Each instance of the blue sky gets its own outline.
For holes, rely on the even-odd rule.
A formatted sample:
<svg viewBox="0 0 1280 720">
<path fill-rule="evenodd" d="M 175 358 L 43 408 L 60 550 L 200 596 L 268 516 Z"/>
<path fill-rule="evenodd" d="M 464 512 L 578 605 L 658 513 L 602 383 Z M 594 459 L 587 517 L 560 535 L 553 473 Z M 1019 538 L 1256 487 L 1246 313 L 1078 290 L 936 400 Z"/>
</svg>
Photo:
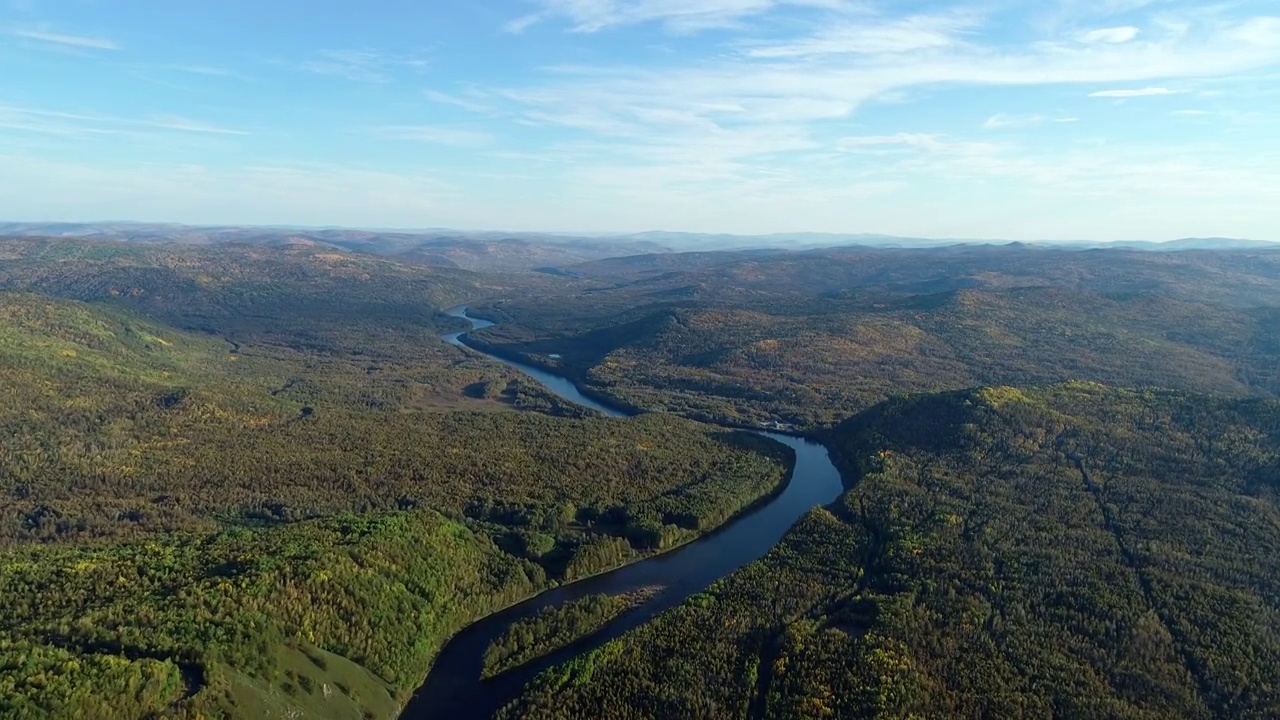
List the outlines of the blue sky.
<svg viewBox="0 0 1280 720">
<path fill-rule="evenodd" d="M 0 218 L 14 220 L 136 220 L 185 222 L 599 231 L 678 230 L 749 233 L 819 231 L 1023 239 L 1163 239 L 1199 234 L 1280 239 L 1280 5 L 1274 0 L 893 0 L 310 0 L 0 0 Z"/>
</svg>

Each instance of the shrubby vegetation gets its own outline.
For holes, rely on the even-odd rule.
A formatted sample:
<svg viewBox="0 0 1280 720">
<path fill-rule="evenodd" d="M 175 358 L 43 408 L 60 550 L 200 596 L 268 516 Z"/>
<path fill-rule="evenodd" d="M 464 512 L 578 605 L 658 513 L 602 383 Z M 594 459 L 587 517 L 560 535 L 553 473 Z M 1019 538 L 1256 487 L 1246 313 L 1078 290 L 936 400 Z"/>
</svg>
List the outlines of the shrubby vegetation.
<svg viewBox="0 0 1280 720">
<path fill-rule="evenodd" d="M 858 416 L 831 433 L 839 462 L 860 480 L 835 507 L 813 511 L 771 554 L 650 624 L 574 663 L 547 672 L 505 716 L 533 718 L 923 717 L 1266 718 L 1280 715 L 1280 606 L 1280 516 L 1275 503 L 1280 464 L 1280 402 L 1218 399 L 1170 392 L 1112 390 L 1080 382 L 1037 392 L 998 388 L 893 401 Z"/>
</svg>

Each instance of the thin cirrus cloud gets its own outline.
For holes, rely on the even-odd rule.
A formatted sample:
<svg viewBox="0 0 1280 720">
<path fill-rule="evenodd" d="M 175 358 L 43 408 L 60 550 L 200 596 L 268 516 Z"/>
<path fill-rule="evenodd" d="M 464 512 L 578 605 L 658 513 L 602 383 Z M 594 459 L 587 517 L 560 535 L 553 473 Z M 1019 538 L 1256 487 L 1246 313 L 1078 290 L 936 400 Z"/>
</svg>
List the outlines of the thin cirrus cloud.
<svg viewBox="0 0 1280 720">
<path fill-rule="evenodd" d="M 113 41 L 102 38 L 56 33 L 33 30 L 14 30 L 9 32 L 10 35 L 21 38 L 51 45 L 71 48 L 90 49 L 116 51 L 121 50 L 121 46 Z"/>
<path fill-rule="evenodd" d="M 484 132 L 440 125 L 412 125 L 410 126 L 387 126 L 374 128 L 369 132 L 375 136 L 385 139 L 411 141 L 438 145 L 468 147 L 478 147 L 492 144 L 496 138 Z"/>
<path fill-rule="evenodd" d="M 785 26 L 770 25 L 764 14 L 779 11 L 779 3 L 724 1 L 686 5 L 723 21 L 728 40 L 711 44 L 717 49 L 659 68 L 623 59 L 586 66 L 552 66 L 519 87 L 494 91 L 512 118 L 598 141 L 561 144 L 544 155 L 565 161 L 585 187 L 632 187 L 635 197 L 665 198 L 674 204 L 696 197 L 689 189 L 730 199 L 732 187 L 776 197 L 803 196 L 815 189 L 854 181 L 898 188 L 895 172 L 911 172 L 916 177 L 949 177 L 945 170 L 1096 197 L 1130 192 L 1130 180 L 1151 158 L 1135 158 L 1132 165 L 1108 164 L 1114 178 L 1088 176 L 1072 169 L 1099 166 L 1093 146 L 1061 142 L 1087 101 L 1055 98 L 1056 111 L 987 113 L 973 120 L 971 108 L 946 106 L 947 88 L 985 88 L 983 95 L 1024 106 L 1039 88 L 1094 86 L 1076 96 L 1121 99 L 1181 94 L 1164 83 L 1251 76 L 1280 65 L 1280 45 L 1273 34 L 1276 22 L 1171 1 L 1130 25 L 1108 26 L 1109 12 L 1099 12 L 1055 29 L 1023 16 L 1025 24 L 1011 29 L 1008 15 L 988 15 L 959 6 L 929 14 L 902 15 L 888 10 L 853 12 L 808 7 L 808 22 L 793 14 Z M 582 3 L 572 8 L 554 2 L 555 13 L 538 21 L 561 20 L 569 33 L 593 32 L 620 25 L 647 23 L 668 34 L 692 28 L 674 3 L 631 3 L 629 15 L 615 3 Z M 877 104 L 919 105 L 908 133 L 878 118 Z M 728 132 L 789 139 L 774 153 L 758 153 L 747 143 L 723 143 Z M 963 136 L 975 128 L 1011 132 L 1010 142 L 975 142 Z M 1109 118 L 1090 116 L 1090 134 L 1103 137 L 1110 131 Z M 841 124 L 867 124 L 878 132 L 840 137 Z M 1190 184 L 1165 182 L 1160 186 L 1172 195 Z M 681 187 L 681 197 L 663 195 L 665 187 Z M 861 162 L 872 157 L 889 162 L 869 166 Z M 1185 180 L 1203 168 L 1179 170 Z M 1217 156 L 1205 164 L 1230 162 Z"/>
<path fill-rule="evenodd" d="M 998 113 L 989 117 L 983 124 L 983 128 L 990 130 L 1023 129 L 1039 127 L 1048 123 L 1069 124 L 1078 122 L 1078 118 L 1070 117 L 1052 117 L 1041 114 L 1018 115 Z"/>
<path fill-rule="evenodd" d="M 764 45 L 748 49 L 748 55 L 755 58 L 799 58 L 812 56 L 853 54 L 859 55 L 893 54 L 953 47 L 962 42 L 963 33 L 979 25 L 979 16 L 958 13 L 935 16 L 915 16 L 884 23 L 867 22 L 845 23 L 791 43 Z"/>
<path fill-rule="evenodd" d="M 1155 97 L 1181 94 L 1185 91 L 1174 90 L 1163 87 L 1146 87 L 1144 88 L 1122 89 L 1116 89 L 1093 92 L 1089 94 L 1089 97 L 1100 98 L 1128 98 Z"/>
<path fill-rule="evenodd" d="M 899 133 L 891 135 L 853 136 L 840 138 L 836 143 L 836 148 L 841 152 L 879 155 L 903 152 L 943 155 L 975 156 L 992 154 L 998 151 L 998 147 L 989 143 L 985 143 L 953 140 L 939 134 L 921 133 Z"/>
<path fill-rule="evenodd" d="M 154 116 L 144 121 L 130 121 L 154 128 L 172 130 L 184 132 L 223 135 L 248 136 L 250 132 L 241 130 L 223 127 L 178 116 Z"/>
<path fill-rule="evenodd" d="M 664 134 L 673 124 L 714 130 L 719 124 L 764 122 L 819 123 L 851 116 L 870 101 L 929 86 L 1024 87 L 1134 82 L 1170 78 L 1209 78 L 1253 71 L 1280 64 L 1280 45 L 1272 45 L 1255 21 L 1224 21 L 1191 40 L 1173 31 L 1130 43 L 1097 45 L 1062 42 L 1042 42 L 1019 45 L 982 43 L 968 27 L 939 21 L 925 24 L 948 36 L 945 52 L 936 51 L 941 41 L 908 52 L 891 47 L 878 53 L 824 54 L 822 63 L 811 62 L 798 48 L 816 48 L 829 39 L 831 30 L 821 26 L 808 35 L 753 47 L 743 54 L 714 57 L 659 72 L 640 65 L 623 64 L 579 70 L 564 68 L 546 82 L 505 94 L 520 115 L 538 124 L 559 124 L 568 129 L 617 135 Z M 1098 98 L 1128 98 L 1175 94 L 1166 87 L 1100 90 L 1091 94 Z M 871 18 L 860 32 L 886 35 L 903 26 L 899 20 L 877 23 Z"/>
<path fill-rule="evenodd" d="M 451 94 L 434 90 L 426 90 L 423 95 L 430 101 L 441 104 L 460 108 L 472 113 L 483 114 L 491 113 L 493 109 L 492 105 L 480 99 L 467 95 Z"/>
<path fill-rule="evenodd" d="M 1273 17 L 1272 16 L 1253 18 L 1236 28 L 1233 34 L 1238 40 L 1254 45 L 1263 45 L 1273 47 L 1280 46 L 1280 16 Z"/>
<path fill-rule="evenodd" d="M 193 65 L 170 65 L 165 68 L 171 70 L 184 73 L 209 77 L 224 77 L 228 78 L 237 77 L 237 74 L 233 71 L 225 68 L 213 66 Z"/>
<path fill-rule="evenodd" d="M 567 21 L 575 32 L 591 33 L 614 27 L 660 22 L 670 30 L 683 33 L 733 26 L 746 18 L 762 15 L 781 8 L 841 9 L 851 4 L 845 0 L 540 0 L 541 9 L 512 20 L 505 25 L 507 32 L 520 33 L 537 24 L 557 20 Z"/>
<path fill-rule="evenodd" d="M 1120 44 L 1130 42 L 1136 39 L 1141 32 L 1139 28 L 1132 26 L 1124 26 L 1120 27 L 1104 28 L 1086 32 L 1079 37 L 1085 43 L 1099 43 Z"/>
<path fill-rule="evenodd" d="M 110 38 L 181 36 L 180 14 L 150 13 L 141 27 L 77 13 L 76 25 L 33 24 L 55 16 L 0 29 L 0 51 L 30 51 L 31 75 L 5 79 L 13 105 L 50 103 L 47 110 L 0 107 L 2 140 L 54 156 L 69 144 L 86 167 L 108 164 L 116 141 L 132 142 L 129 158 L 155 161 L 137 207 L 155 207 L 150 188 L 168 188 L 187 171 L 155 169 L 170 161 L 224 168 L 189 176 L 210 194 L 209 211 L 291 223 L 350 224 L 373 218 L 378 226 L 485 225 L 502 206 L 505 218 L 541 228 L 639 229 L 656 221 L 707 231 L 884 230 L 904 234 L 1017 235 L 1004 222 L 1024 210 L 1027 235 L 1048 227 L 1092 237 L 1172 232 L 1246 235 L 1261 227 L 1280 237 L 1274 208 L 1280 143 L 1264 129 L 1273 120 L 1274 73 L 1280 72 L 1280 18 L 1273 0 L 1032 0 L 895 2 L 891 0 L 510 0 L 508 14 L 444 12 L 426 3 L 416 17 L 440 27 L 405 20 L 413 12 L 313 13 L 286 56 L 271 37 L 247 31 L 194 49 L 165 44 L 134 48 L 124 66 L 154 79 L 145 86 L 103 64 L 101 92 L 84 93 L 54 50 L 98 57 L 119 46 L 110 40 L 53 33 L 70 27 Z M 0 207 L 24 211 L 50 174 L 32 159 L 19 176 L 9 162 Z M 124 192 L 98 182 L 116 172 L 79 176 L 66 167 L 67 199 Z M 341 204 L 351 188 L 376 182 L 396 203 Z M 277 211 L 242 192 L 248 178 L 258 187 L 288 186 L 297 199 L 276 196 Z M 231 167 L 242 156 L 295 171 L 238 173 Z M 1187 202 L 1210 177 L 1219 213 Z M 439 188 L 416 174 L 424 158 L 456 187 Z M 209 17 L 238 29 L 243 23 L 234 10 L 213 3 Z M 354 156 L 374 177 L 327 165 Z M 1169 114 L 1204 100 L 1212 114 Z M 326 202 L 313 202 L 312 177 L 322 177 Z M 922 202 L 943 204 L 938 213 L 918 213 Z M 187 118 L 153 114 L 195 107 Z M 1228 122 L 1238 131 L 1229 138 L 1213 129 Z M 1161 134 L 1134 130 L 1164 120 Z M 188 202 L 174 190 L 164 202 Z M 252 198 L 260 213 L 240 210 Z M 192 200 L 189 216 L 206 217 Z"/>
<path fill-rule="evenodd" d="M 242 136 L 250 135 L 248 131 L 224 127 L 176 115 L 158 115 L 143 119 L 59 111 L 43 109 L 0 105 L 0 128 L 69 136 L 125 135 L 138 133 L 144 130 L 158 130 L 211 135 Z"/>
<path fill-rule="evenodd" d="M 356 82 L 375 84 L 383 84 L 391 82 L 396 71 L 407 69 L 420 72 L 429 66 L 429 61 L 422 57 L 414 55 L 393 55 L 371 50 L 327 50 L 316 53 L 313 58 L 299 63 L 298 67 L 304 71 L 319 75 L 335 76 Z"/>
</svg>

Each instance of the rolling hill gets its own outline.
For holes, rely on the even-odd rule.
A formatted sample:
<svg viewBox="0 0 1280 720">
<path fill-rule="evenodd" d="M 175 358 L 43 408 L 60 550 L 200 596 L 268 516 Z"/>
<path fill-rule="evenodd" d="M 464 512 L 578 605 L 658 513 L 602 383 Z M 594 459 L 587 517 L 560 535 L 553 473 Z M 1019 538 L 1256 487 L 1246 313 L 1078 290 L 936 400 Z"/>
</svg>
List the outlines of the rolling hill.
<svg viewBox="0 0 1280 720">
<path fill-rule="evenodd" d="M 598 572 L 707 532 L 779 484 L 789 459 L 781 446 L 670 416 L 615 422 L 563 402 L 503 366 L 445 343 L 437 334 L 455 327 L 438 309 L 493 279 L 311 249 L 161 246 L 59 240 L 0 244 L 0 512 L 0 717 L 257 717 L 294 712 L 392 717 L 427 671 L 442 642 L 469 620 L 564 580 Z"/>
<path fill-rule="evenodd" d="M 839 461 L 855 482 L 840 503 L 810 513 L 770 555 L 642 629 L 540 677 L 502 717 L 541 719 L 588 717 L 631 719 L 772 717 L 801 718 L 1270 718 L 1280 713 L 1278 595 L 1280 407 L 1275 401 L 1229 401 L 1179 393 L 1125 391 L 1078 383 L 1039 390 L 995 388 L 890 401 L 842 424 L 829 433 Z"/>
<path fill-rule="evenodd" d="M 1084 379 L 1125 386 L 1162 386 L 1229 395 L 1272 395 L 1278 391 L 1275 341 L 1280 299 L 1280 251 L 1151 253 L 1117 250 L 1069 251 L 1013 246 L 902 251 L 849 250 L 774 254 L 715 253 L 672 255 L 607 260 L 572 268 L 582 285 L 543 295 L 528 292 L 482 304 L 478 311 L 504 324 L 476 336 L 493 351 L 523 357 L 567 371 L 595 390 L 630 405 L 738 423 L 779 422 L 804 427 L 835 422 L 894 394 L 955 389 L 987 384 L 1041 384 Z"/>
</svg>

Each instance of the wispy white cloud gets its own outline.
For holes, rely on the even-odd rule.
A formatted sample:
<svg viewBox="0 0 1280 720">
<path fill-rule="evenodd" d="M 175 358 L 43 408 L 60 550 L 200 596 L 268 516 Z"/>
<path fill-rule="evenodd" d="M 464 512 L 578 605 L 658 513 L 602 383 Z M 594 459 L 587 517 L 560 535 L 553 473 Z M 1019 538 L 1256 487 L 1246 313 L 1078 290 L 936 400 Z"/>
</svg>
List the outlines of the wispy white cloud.
<svg viewBox="0 0 1280 720">
<path fill-rule="evenodd" d="M 1082 42 L 1091 43 L 1107 43 L 1116 44 L 1125 43 L 1135 40 L 1141 32 L 1139 28 L 1132 26 L 1117 27 L 1097 29 L 1083 33 L 1080 37 Z"/>
<path fill-rule="evenodd" d="M 1070 117 L 1053 117 L 1041 114 L 1013 115 L 1002 113 L 998 113 L 991 116 L 983 123 L 983 127 L 988 130 L 1019 129 L 1038 127 L 1050 123 L 1068 124 L 1078 122 L 1078 118 Z"/>
<path fill-rule="evenodd" d="M 475 130 L 437 125 L 407 125 L 405 126 L 387 126 L 370 129 L 370 133 L 381 138 L 412 141 L 444 145 L 474 147 L 492 144 L 495 139 L 491 134 Z"/>
<path fill-rule="evenodd" d="M 13 108 L 0 105 L 0 132 L 4 130 L 66 137 L 85 136 L 96 136 L 117 134 L 120 130 L 101 127 L 90 126 L 76 121 L 75 117 L 64 117 L 35 113 L 19 108 Z"/>
<path fill-rule="evenodd" d="M 538 12 L 524 15 L 511 20 L 504 24 L 503 29 L 505 32 L 513 34 L 520 34 L 551 16 L 546 13 Z"/>
<path fill-rule="evenodd" d="M 201 93 L 209 91 L 205 82 L 200 81 L 233 80 L 243 82 L 254 82 L 253 78 L 229 69 L 215 66 L 171 64 L 136 63 L 130 72 L 132 76 L 152 84 L 188 93 Z"/>
<path fill-rule="evenodd" d="M 394 72 L 401 70 L 421 72 L 431 65 L 425 57 L 410 55 L 394 55 L 372 50 L 327 50 L 319 52 L 314 58 L 302 62 L 298 65 L 302 70 L 316 74 L 340 77 L 351 81 L 378 84 L 390 82 Z"/>
<path fill-rule="evenodd" d="M 300 91 L 289 98 L 331 106 L 358 97 L 383 101 L 354 107 L 341 127 L 359 129 L 345 140 L 366 144 L 380 138 L 369 158 L 385 157 L 387 148 L 440 157 L 452 183 L 477 170 L 467 160 L 481 157 L 496 174 L 475 189 L 479 210 L 464 214 L 466 194 L 422 175 L 300 164 L 232 171 L 148 166 L 104 193 L 138 213 L 169 203 L 195 221 L 201 207 L 246 207 L 242 221 L 444 225 L 483 222 L 486 204 L 511 199 L 503 216 L 512 224 L 641 228 L 656 221 L 692 228 L 778 230 L 825 224 L 822 228 L 938 234 L 994 226 L 1025 237 L 1046 226 L 1102 236 L 1132 208 L 1169 213 L 1139 227 L 1193 234 L 1215 216 L 1273 227 L 1280 151 L 1264 132 L 1280 59 L 1280 21 L 1265 0 L 1034 0 L 892 2 L 888 0 L 517 0 L 531 11 L 506 27 L 531 37 L 457 36 L 462 49 L 443 47 L 428 82 L 405 83 L 429 67 L 424 57 L 376 49 L 338 50 L 291 58 L 291 69 L 385 87 L 334 86 L 321 98 Z M 167 148 L 238 143 L 247 129 L 175 116 L 112 117 L 0 108 L 0 131 L 31 148 L 67 146 L 69 137 L 121 136 Z M 21 174 L 4 165 L 7 187 L 92 187 L 113 174 L 25 161 Z M 195 78 L 222 72 L 149 65 L 159 79 L 187 84 L 195 92 L 235 90 L 235 84 Z M 1173 133 L 1252 111 L 1255 118 L 1228 134 L 1194 133 L 1200 144 L 1174 148 Z M 1165 120 L 1172 132 L 1140 137 L 1118 123 L 1144 112 Z M 465 64 L 506 50 L 485 43 L 516 46 L 527 63 Z M 1193 215 L 1184 200 L 1209 181 L 1216 183 Z M 322 140 L 333 124 L 297 122 L 298 131 Z M 1169 115 L 1177 107 L 1207 107 L 1210 116 Z M 199 188 L 190 199 L 167 186 Z M 485 117 L 478 130 L 461 111 Z M 1244 202 L 1254 213 L 1225 212 Z M 265 146 L 263 155 L 295 151 Z M 249 198 L 236 182 L 263 194 Z M 927 201 L 937 212 L 912 212 Z M 73 207 L 50 199 L 48 209 Z M 1167 104 L 1157 97 L 1185 93 Z"/>
<path fill-rule="evenodd" d="M 681 138 L 688 142 L 688 152 L 696 156 L 701 140 L 730 127 L 784 125 L 816 128 L 850 117 L 868 102 L 937 86 L 1018 87 L 1097 84 L 1222 77 L 1280 65 L 1280 47 L 1273 48 L 1255 29 L 1243 34 L 1254 41 L 1241 41 L 1242 28 L 1255 28 L 1256 21 L 1220 19 L 1193 36 L 1153 32 L 1141 40 L 1119 44 L 1044 41 L 1019 45 L 992 44 L 975 31 L 957 29 L 967 37 L 942 48 L 936 44 L 901 52 L 901 45 L 886 45 L 877 53 L 828 53 L 800 56 L 800 48 L 819 48 L 832 37 L 829 24 L 818 24 L 810 33 L 768 45 L 754 44 L 741 53 L 720 56 L 660 70 L 625 65 L 583 68 L 556 68 L 554 76 L 543 84 L 498 92 L 513 114 L 529 122 L 644 144 L 650 138 Z M 1177 92 L 1163 87 L 1100 90 L 1093 94 L 1101 98 L 1141 97 Z M 1010 117 L 998 117 L 989 124 L 1009 126 Z"/>
<path fill-rule="evenodd" d="M 135 123 L 150 127 L 184 132 L 220 135 L 237 135 L 242 136 L 249 135 L 250 132 L 223 127 L 178 116 L 153 116 L 147 120 L 141 121 L 122 121 Z"/>
<path fill-rule="evenodd" d="M 839 139 L 836 143 L 836 148 L 843 152 L 860 153 L 881 155 L 899 153 L 922 153 L 934 155 L 962 155 L 971 156 L 990 155 L 998 150 L 998 146 L 990 143 L 952 140 L 939 134 L 911 133 L 901 133 L 892 135 L 852 136 Z"/>
<path fill-rule="evenodd" d="M 37 30 L 29 30 L 19 29 L 9 31 L 10 35 L 47 44 L 73 48 L 117 51 L 122 48 L 114 41 L 102 38 L 57 33 Z"/>
<path fill-rule="evenodd" d="M 922 111 L 906 133 L 860 112 L 872 102 L 926 103 L 950 87 L 1002 88 L 1081 87 L 1078 97 L 1123 98 L 1174 94 L 1216 78 L 1251 76 L 1280 65 L 1280 49 L 1271 19 L 1242 17 L 1233 10 L 1170 2 L 1072 0 L 1057 23 L 1043 25 L 1002 12 L 986 16 L 957 3 L 932 4 L 929 13 L 905 15 L 882 3 L 812 3 L 802 12 L 777 13 L 782 4 L 768 0 L 670 2 L 585 0 L 576 3 L 548 1 L 529 23 L 555 20 L 580 33 L 651 22 L 672 31 L 730 27 L 715 52 L 692 54 L 658 68 L 626 63 L 546 67 L 543 81 L 491 91 L 490 100 L 518 122 L 554 127 L 578 141 L 560 141 L 538 152 L 538 160 L 570 168 L 578 191 L 626 216 L 622 199 L 696 216 L 701 205 L 731 207 L 757 218 L 792 201 L 795 208 L 820 207 L 813 197 L 838 202 L 842 188 L 879 197 L 946 180 L 948 168 L 968 179 L 970 189 L 986 182 L 1128 198 L 1127 182 L 1138 178 L 1159 192 L 1181 192 L 1201 165 L 1167 168 L 1178 180 L 1161 179 L 1151 157 L 1120 163 L 1113 147 L 1047 156 L 1041 134 L 1049 127 L 1079 122 L 1068 100 L 1055 112 L 999 113 L 974 120 L 961 111 Z M 997 136 L 1018 141 L 999 144 L 964 138 L 965 123 L 990 131 L 1019 131 Z M 1110 179 L 1090 178 L 1087 169 L 1108 166 Z M 847 127 L 865 125 L 880 131 L 851 136 Z M 1106 123 L 1090 120 L 1090 133 L 1106 134 Z M 1051 147 L 1077 147 L 1058 138 Z"/>
<path fill-rule="evenodd" d="M 1213 110 L 1186 108 L 1172 111 L 1171 115 L 1178 118 L 1193 119 L 1203 122 L 1223 123 L 1242 128 L 1251 126 L 1260 127 L 1268 127 L 1276 125 L 1276 118 L 1268 113 L 1228 108 L 1222 108 Z"/>
<path fill-rule="evenodd" d="M 860 7 L 861 3 L 850 0 L 540 0 L 541 9 L 510 21 L 504 28 L 510 32 L 519 33 L 538 23 L 558 19 L 566 20 L 575 32 L 596 32 L 607 28 L 651 22 L 660 22 L 671 31 L 685 33 L 733 26 L 745 18 L 762 15 L 784 6 L 833 10 Z"/>
<path fill-rule="evenodd" d="M 1274 48 L 1280 47 L 1280 17 L 1268 17 L 1252 18 L 1233 29 L 1232 34 L 1236 39 L 1251 45 Z"/>
<path fill-rule="evenodd" d="M 104 135 L 138 133 L 147 130 L 155 130 L 216 135 L 250 135 L 247 131 L 233 129 L 183 117 L 168 115 L 145 118 L 129 118 L 0 105 L 0 128 L 58 135 Z"/>
<path fill-rule="evenodd" d="M 475 91 L 471 91 L 463 95 L 451 94 L 433 90 L 428 90 L 423 92 L 427 99 L 437 103 L 458 107 L 473 113 L 486 114 L 493 112 L 491 101 L 486 101 L 483 94 Z"/>
<path fill-rule="evenodd" d="M 212 77 L 224 77 L 228 78 L 237 77 L 241 77 L 238 73 L 222 67 L 201 65 L 167 65 L 165 69 L 191 74 Z"/>
<path fill-rule="evenodd" d="M 980 24 L 980 16 L 970 13 L 948 13 L 941 15 L 923 15 L 885 21 L 865 18 L 857 22 L 847 21 L 795 41 L 754 47 L 747 52 L 750 56 L 760 58 L 794 58 L 810 56 L 849 54 L 873 55 L 902 53 L 921 50 L 947 48 L 959 44 L 964 33 Z"/>
<path fill-rule="evenodd" d="M 1117 89 L 1093 92 L 1089 94 L 1090 97 L 1101 98 L 1128 98 L 1149 97 L 1166 96 L 1170 95 L 1181 94 L 1186 91 L 1174 90 L 1163 87 L 1144 87 L 1146 88 Z"/>
<path fill-rule="evenodd" d="M 851 136 L 843 138 L 837 143 L 837 147 L 843 150 L 856 151 L 866 148 L 900 147 L 914 149 L 933 147 L 941 145 L 937 135 L 917 133 L 899 133 L 890 135 Z"/>
</svg>

